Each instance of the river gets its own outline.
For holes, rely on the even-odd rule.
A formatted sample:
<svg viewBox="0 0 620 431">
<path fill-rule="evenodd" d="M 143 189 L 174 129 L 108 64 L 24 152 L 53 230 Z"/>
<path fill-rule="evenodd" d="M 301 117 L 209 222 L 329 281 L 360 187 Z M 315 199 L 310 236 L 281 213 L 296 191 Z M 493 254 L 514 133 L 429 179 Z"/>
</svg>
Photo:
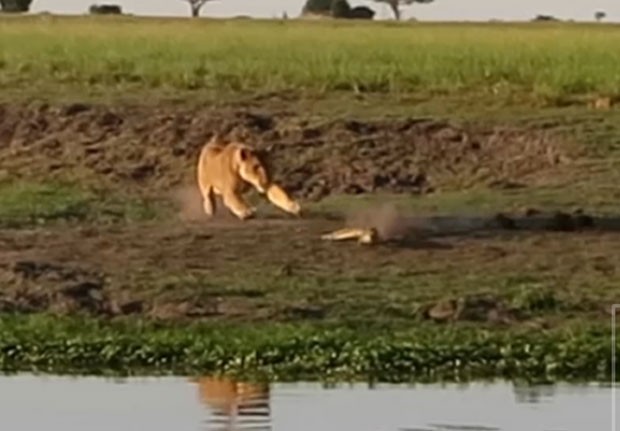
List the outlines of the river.
<svg viewBox="0 0 620 431">
<path fill-rule="evenodd" d="M 344 384 L 328 387 L 313 383 L 259 385 L 215 378 L 188 379 L 184 378 L 140 378 L 114 379 L 94 377 L 65 377 L 28 375 L 0 376 L 0 429 L 10 431 L 217 431 L 253 430 L 258 431 L 582 431 L 612 430 L 612 392 L 609 385 L 595 385 L 517 386 L 507 382 L 433 385 L 384 385 Z"/>
</svg>

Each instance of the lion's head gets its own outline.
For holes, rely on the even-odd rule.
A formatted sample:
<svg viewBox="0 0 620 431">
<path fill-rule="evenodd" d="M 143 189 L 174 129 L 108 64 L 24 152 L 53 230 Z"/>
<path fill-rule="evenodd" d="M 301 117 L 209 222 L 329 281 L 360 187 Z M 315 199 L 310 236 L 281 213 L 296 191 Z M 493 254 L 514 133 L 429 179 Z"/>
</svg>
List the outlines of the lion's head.
<svg viewBox="0 0 620 431">
<path fill-rule="evenodd" d="M 257 151 L 244 146 L 243 146 L 238 149 L 237 156 L 237 160 L 239 168 L 239 174 L 243 180 L 248 182 L 254 186 L 261 193 L 265 193 L 270 185 L 270 180 L 269 170 L 265 161 L 265 156 Z"/>
</svg>

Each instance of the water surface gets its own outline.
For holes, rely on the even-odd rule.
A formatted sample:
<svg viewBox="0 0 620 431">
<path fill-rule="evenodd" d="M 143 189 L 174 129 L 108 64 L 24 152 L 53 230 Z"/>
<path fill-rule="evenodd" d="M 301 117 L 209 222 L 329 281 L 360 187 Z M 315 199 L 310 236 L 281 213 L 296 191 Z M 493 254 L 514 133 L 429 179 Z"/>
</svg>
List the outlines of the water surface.
<svg viewBox="0 0 620 431">
<path fill-rule="evenodd" d="M 0 377 L 0 429 L 13 431 L 139 431 L 228 431 L 241 430 L 274 431 L 492 431 L 611 431 L 611 388 L 597 385 L 525 387 L 504 383 L 457 385 L 379 385 L 371 388 L 367 385 L 340 385 L 332 388 L 310 383 L 258 385 L 217 378 L 188 379 L 180 378 L 151 378 L 109 379 L 90 377 L 46 377 L 20 375 Z"/>
</svg>

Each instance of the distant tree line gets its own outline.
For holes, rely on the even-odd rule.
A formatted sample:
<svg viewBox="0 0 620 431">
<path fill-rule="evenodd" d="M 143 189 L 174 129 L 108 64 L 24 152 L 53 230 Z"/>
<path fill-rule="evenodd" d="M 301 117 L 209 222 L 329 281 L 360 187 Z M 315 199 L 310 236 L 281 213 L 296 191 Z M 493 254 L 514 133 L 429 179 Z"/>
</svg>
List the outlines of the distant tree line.
<svg viewBox="0 0 620 431">
<path fill-rule="evenodd" d="M 302 10 L 302 15 L 312 15 L 329 16 L 341 19 L 373 19 L 375 14 L 372 9 L 365 6 L 358 6 L 352 7 L 347 0 L 307 0 Z M 390 8 L 396 20 L 401 20 L 401 8 L 415 4 L 426 4 L 433 3 L 435 0 L 374 0 L 375 2 L 387 4 Z M 0 0 L 0 12 L 9 13 L 21 13 L 28 12 L 34 0 Z M 89 9 L 89 13 L 99 15 L 112 14 L 117 15 L 123 13 L 121 6 L 114 4 L 92 4 Z M 192 17 L 199 17 L 201 9 L 209 2 L 215 0 L 181 0 L 189 5 L 190 9 L 190 13 Z M 549 15 L 537 15 L 532 21 L 555 21 L 558 19 Z M 607 16 L 605 11 L 599 10 L 594 13 L 594 19 L 599 22 L 603 21 Z"/>
<path fill-rule="evenodd" d="M 328 15 L 338 18 L 361 19 L 372 19 L 376 13 L 371 9 L 364 6 L 351 7 L 347 0 L 307 0 L 302 13 L 307 14 Z M 0 10 L 3 12 L 28 12 L 33 0 L 0 0 Z M 430 3 L 435 0 L 374 0 L 375 2 L 388 4 L 397 20 L 401 18 L 401 7 L 410 5 L 414 3 Z M 95 4 L 89 7 L 90 14 L 122 14 L 122 9 L 119 5 L 111 4 L 107 4 L 101 5 Z M 181 0 L 189 4 L 190 10 L 191 17 L 198 17 L 202 8 L 209 2 L 215 0 Z"/>
<path fill-rule="evenodd" d="M 302 15 L 312 15 L 329 16 L 342 19 L 373 19 L 375 12 L 370 8 L 363 6 L 351 7 L 347 0 L 308 0 L 302 10 Z"/>
<path fill-rule="evenodd" d="M 335 18 L 353 18 L 372 19 L 375 13 L 370 8 L 363 6 L 359 6 L 351 8 L 347 0 L 307 0 L 302 10 L 302 15 L 307 15 L 312 14 L 316 15 L 331 16 Z M 435 0 L 374 0 L 375 2 L 388 4 L 396 20 L 400 20 L 401 16 L 401 7 L 411 5 L 414 3 L 426 4 L 431 3 Z"/>
</svg>

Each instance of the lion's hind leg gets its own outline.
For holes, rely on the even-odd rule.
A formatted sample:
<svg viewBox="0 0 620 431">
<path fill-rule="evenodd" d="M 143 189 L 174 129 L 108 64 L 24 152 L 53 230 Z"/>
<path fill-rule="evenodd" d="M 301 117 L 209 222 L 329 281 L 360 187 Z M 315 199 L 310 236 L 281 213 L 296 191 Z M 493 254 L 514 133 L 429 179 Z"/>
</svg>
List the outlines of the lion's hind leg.
<svg viewBox="0 0 620 431">
<path fill-rule="evenodd" d="M 200 189 L 203 201 L 203 209 L 206 215 L 210 217 L 213 216 L 216 210 L 216 205 L 215 201 L 214 190 L 212 186 L 208 185 L 200 184 Z"/>
</svg>

